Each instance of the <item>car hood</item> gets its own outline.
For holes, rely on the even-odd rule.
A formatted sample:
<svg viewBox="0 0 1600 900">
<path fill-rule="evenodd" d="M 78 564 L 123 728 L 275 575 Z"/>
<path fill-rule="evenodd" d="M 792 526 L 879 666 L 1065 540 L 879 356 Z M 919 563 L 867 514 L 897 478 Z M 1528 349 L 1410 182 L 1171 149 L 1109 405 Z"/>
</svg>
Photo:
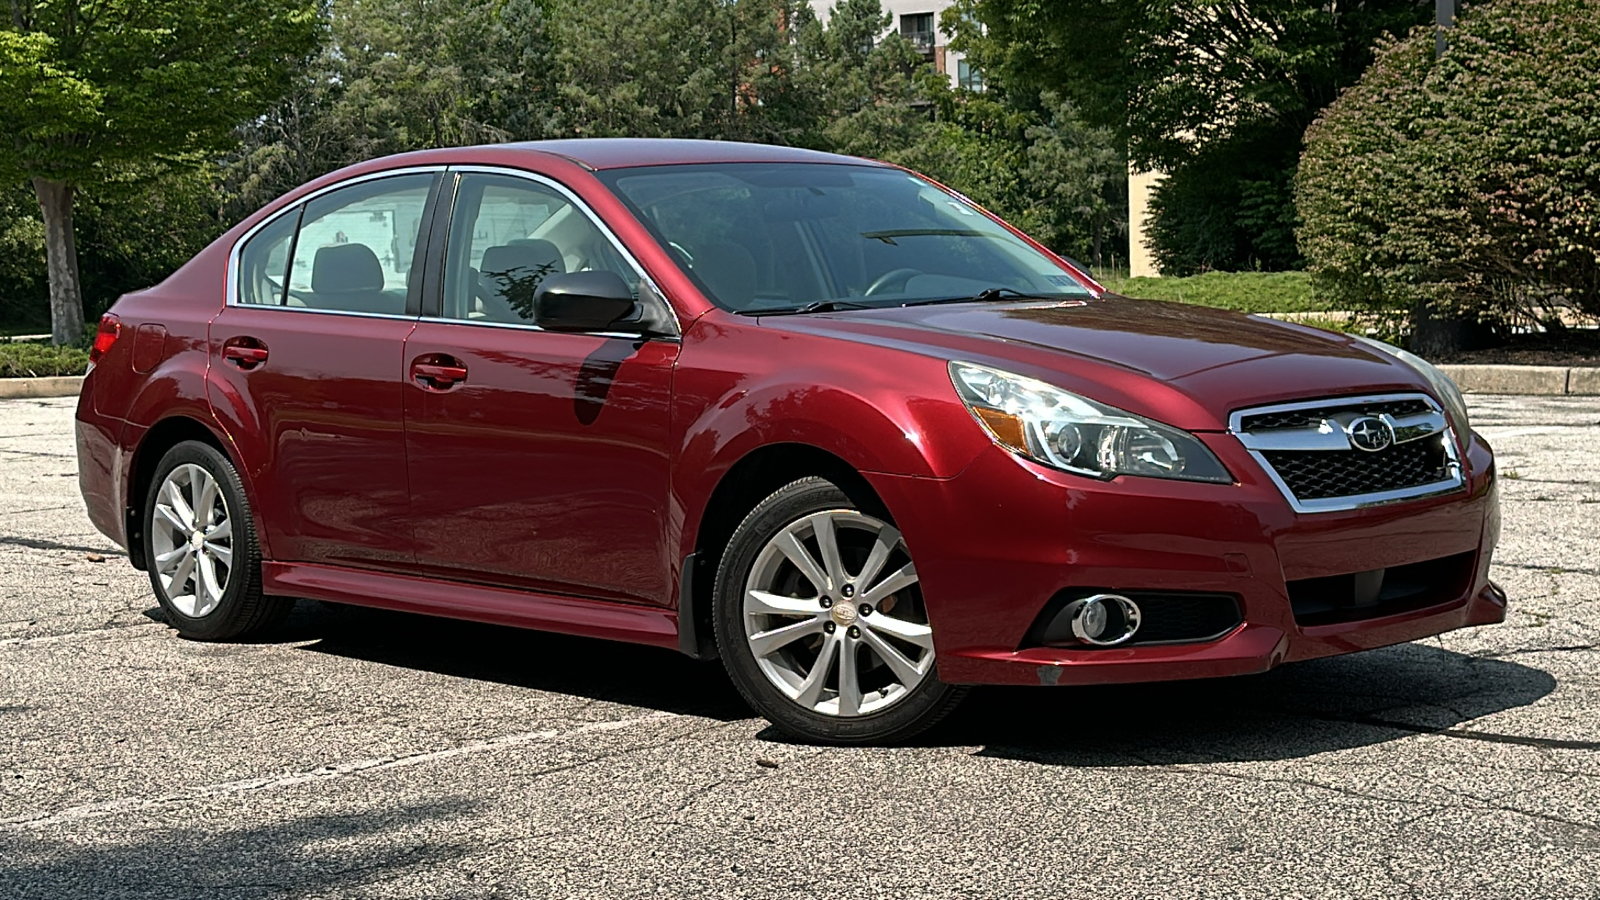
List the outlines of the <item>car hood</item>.
<svg viewBox="0 0 1600 900">
<path fill-rule="evenodd" d="M 1192 430 L 1224 429 L 1231 410 L 1260 404 L 1362 393 L 1426 389 L 1426 382 L 1413 369 L 1376 349 L 1340 334 L 1272 319 L 1197 306 L 1107 296 L 1097 300 L 961 303 L 764 318 L 765 325 L 992 365 L 1046 380 L 1089 397 Z"/>
</svg>

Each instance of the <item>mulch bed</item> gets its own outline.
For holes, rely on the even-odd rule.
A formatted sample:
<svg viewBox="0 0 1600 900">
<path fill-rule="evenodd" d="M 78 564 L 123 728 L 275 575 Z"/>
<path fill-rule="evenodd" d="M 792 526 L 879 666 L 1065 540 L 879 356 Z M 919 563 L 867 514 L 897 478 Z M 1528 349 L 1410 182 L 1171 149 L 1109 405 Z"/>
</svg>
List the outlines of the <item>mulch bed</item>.
<svg viewBox="0 0 1600 900">
<path fill-rule="evenodd" d="M 1461 364 L 1489 364 L 1600 367 L 1600 330 L 1580 330 L 1559 334 L 1533 334 L 1513 336 L 1507 343 L 1497 347 L 1436 355 L 1429 360 L 1438 363 Z"/>
</svg>

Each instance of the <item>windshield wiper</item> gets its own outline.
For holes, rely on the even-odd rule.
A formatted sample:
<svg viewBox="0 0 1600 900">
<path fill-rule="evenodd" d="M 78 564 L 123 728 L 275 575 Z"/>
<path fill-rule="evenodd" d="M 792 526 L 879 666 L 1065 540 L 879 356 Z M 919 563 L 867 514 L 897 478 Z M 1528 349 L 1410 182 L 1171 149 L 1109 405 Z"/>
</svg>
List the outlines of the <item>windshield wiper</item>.
<svg viewBox="0 0 1600 900">
<path fill-rule="evenodd" d="M 793 315 L 836 311 L 850 309 L 867 309 L 882 308 L 875 305 L 858 303 L 846 300 L 831 299 L 811 302 L 798 307 L 769 309 L 741 310 L 741 314 L 750 315 Z"/>
<path fill-rule="evenodd" d="M 966 229 L 894 229 L 860 233 L 863 238 L 880 241 L 886 244 L 898 246 L 894 239 L 904 237 L 938 236 L 953 237 L 994 237 L 994 235 L 981 231 Z"/>
<path fill-rule="evenodd" d="M 1067 294 L 1051 294 L 1029 293 L 1010 288 L 998 287 L 986 289 L 975 295 L 911 301 L 901 305 L 912 306 L 972 302 L 989 302 L 1003 299 L 1022 300 L 1049 300 L 1072 296 Z"/>
</svg>

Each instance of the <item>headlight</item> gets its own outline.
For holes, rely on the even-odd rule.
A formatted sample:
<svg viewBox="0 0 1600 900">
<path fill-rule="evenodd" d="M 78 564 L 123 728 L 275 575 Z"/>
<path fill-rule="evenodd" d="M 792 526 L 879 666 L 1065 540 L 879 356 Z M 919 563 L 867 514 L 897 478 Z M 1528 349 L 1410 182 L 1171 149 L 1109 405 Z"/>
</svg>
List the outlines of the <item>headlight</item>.
<svg viewBox="0 0 1600 900">
<path fill-rule="evenodd" d="M 1122 474 L 1229 484 L 1233 479 L 1220 462 L 1194 435 L 1099 403 L 1033 379 L 971 363 L 950 362 L 949 370 L 955 389 L 971 413 L 1001 446 L 1037 462 L 1062 470 L 1107 480 Z"/>
<path fill-rule="evenodd" d="M 1351 335 L 1356 340 L 1395 358 L 1413 369 L 1425 379 L 1441 401 L 1456 433 L 1464 443 L 1471 433 L 1465 400 L 1459 389 L 1450 378 L 1434 365 L 1401 348 L 1360 335 Z"/>
</svg>

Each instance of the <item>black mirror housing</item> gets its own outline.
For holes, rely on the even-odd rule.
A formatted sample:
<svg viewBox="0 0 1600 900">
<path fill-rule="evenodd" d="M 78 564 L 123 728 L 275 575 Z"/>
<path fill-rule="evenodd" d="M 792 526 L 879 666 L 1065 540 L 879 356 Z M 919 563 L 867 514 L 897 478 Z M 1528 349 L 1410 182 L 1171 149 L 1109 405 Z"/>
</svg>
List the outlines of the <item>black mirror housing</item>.
<svg viewBox="0 0 1600 900">
<path fill-rule="evenodd" d="M 631 289 L 621 276 L 609 271 L 582 271 L 548 275 L 539 285 L 533 299 L 534 323 L 545 330 L 559 332 L 602 332 L 610 330 L 633 313 L 636 305 Z"/>
</svg>

